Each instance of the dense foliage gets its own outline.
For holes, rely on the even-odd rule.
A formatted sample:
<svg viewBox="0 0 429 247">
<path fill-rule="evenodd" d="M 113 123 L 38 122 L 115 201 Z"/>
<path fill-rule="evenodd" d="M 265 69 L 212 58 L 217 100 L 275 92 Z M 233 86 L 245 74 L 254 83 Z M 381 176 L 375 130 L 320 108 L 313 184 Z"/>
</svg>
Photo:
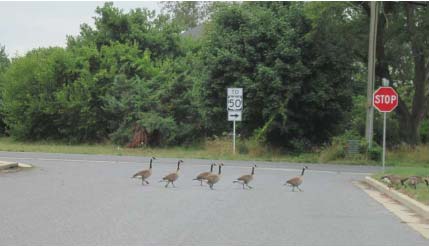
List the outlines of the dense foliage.
<svg viewBox="0 0 429 247">
<path fill-rule="evenodd" d="M 203 138 L 223 134 L 230 131 L 230 123 L 226 121 L 226 87 L 244 87 L 244 120 L 238 124 L 238 131 L 243 137 L 292 150 L 303 150 L 328 143 L 333 137 L 346 133 L 361 136 L 364 131 L 368 19 L 368 3 L 324 2 L 299 2 L 183 3 L 165 3 L 163 10 L 167 13 L 157 15 L 147 9 L 136 9 L 126 13 L 109 3 L 97 8 L 94 27 L 83 23 L 79 36 L 69 37 L 66 48 L 39 48 L 11 60 L 5 54 L 4 47 L 0 46 L 0 75 L 2 132 L 22 140 L 54 139 L 69 142 L 88 142 L 111 141 L 124 146 L 136 141 L 139 145 L 181 145 L 194 143 Z M 403 141 L 413 144 L 428 140 L 428 79 L 428 8 L 407 3 L 383 3 L 380 26 L 377 76 L 390 79 L 400 93 L 401 105 L 396 115 L 389 116 L 390 138 L 396 143 Z M 184 36 L 183 31 L 204 22 L 204 31 L 195 37 Z M 381 120 L 376 116 L 376 140 L 380 140 Z"/>
<path fill-rule="evenodd" d="M 245 96 L 244 121 L 241 126 L 242 133 L 250 135 L 256 130 L 258 135 L 273 144 L 291 147 L 307 147 L 325 142 L 332 136 L 338 134 L 345 113 L 351 109 L 351 92 L 348 81 L 351 76 L 352 62 L 346 43 L 331 36 L 323 25 L 314 25 L 304 14 L 304 4 L 276 3 L 265 4 L 254 3 L 250 4 L 235 5 L 220 9 L 214 16 L 206 45 L 205 62 L 208 78 L 203 85 L 203 94 L 206 99 L 205 104 L 207 111 L 207 126 L 210 131 L 217 133 L 228 128 L 225 119 L 225 88 L 233 86 L 243 87 Z"/>
</svg>

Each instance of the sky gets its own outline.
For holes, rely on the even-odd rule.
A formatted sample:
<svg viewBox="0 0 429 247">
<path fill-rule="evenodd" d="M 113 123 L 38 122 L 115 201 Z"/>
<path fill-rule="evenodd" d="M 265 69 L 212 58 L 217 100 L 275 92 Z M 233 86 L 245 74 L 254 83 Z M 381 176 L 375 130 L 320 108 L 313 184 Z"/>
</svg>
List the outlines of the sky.
<svg viewBox="0 0 429 247">
<path fill-rule="evenodd" d="M 54 1 L 40 2 L 33 1 L 29 2 L 18 2 L 0 1 L 0 45 L 5 46 L 8 57 L 22 56 L 29 50 L 40 47 L 58 46 L 65 47 L 67 35 L 78 35 L 80 30 L 80 25 L 86 23 L 93 26 L 93 19 L 96 7 L 104 5 L 104 1 L 80 1 L 68 2 L 64 1 L 56 2 Z M 159 14 L 161 7 L 160 2 L 142 1 L 134 1 L 130 2 L 122 1 L 113 1 L 115 6 L 122 9 L 126 12 L 137 7 L 154 10 Z"/>
</svg>

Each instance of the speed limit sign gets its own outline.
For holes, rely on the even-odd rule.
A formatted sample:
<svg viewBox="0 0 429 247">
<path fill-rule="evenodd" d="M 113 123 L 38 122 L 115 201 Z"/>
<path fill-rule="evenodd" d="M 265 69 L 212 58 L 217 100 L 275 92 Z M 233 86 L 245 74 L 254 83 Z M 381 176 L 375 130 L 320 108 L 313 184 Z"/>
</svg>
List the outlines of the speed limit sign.
<svg viewBox="0 0 429 247">
<path fill-rule="evenodd" d="M 243 89 L 241 88 L 227 88 L 227 101 L 228 121 L 233 121 L 233 152 L 235 155 L 235 135 L 236 137 L 235 130 L 235 122 L 238 121 L 242 121 L 243 99 Z"/>
<path fill-rule="evenodd" d="M 228 88 L 227 101 L 227 110 L 230 111 L 242 111 L 243 109 L 243 89 L 241 88 Z"/>
</svg>

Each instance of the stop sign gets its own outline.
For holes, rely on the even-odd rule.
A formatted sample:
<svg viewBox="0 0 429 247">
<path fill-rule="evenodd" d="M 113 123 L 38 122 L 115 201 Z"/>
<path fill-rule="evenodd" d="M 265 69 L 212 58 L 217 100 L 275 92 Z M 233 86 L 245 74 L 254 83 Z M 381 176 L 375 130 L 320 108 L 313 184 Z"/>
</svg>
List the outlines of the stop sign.
<svg viewBox="0 0 429 247">
<path fill-rule="evenodd" d="M 381 112 L 390 112 L 394 110 L 398 105 L 398 102 L 399 98 L 397 92 L 391 87 L 381 87 L 375 91 L 373 95 L 373 104 L 376 109 Z"/>
</svg>

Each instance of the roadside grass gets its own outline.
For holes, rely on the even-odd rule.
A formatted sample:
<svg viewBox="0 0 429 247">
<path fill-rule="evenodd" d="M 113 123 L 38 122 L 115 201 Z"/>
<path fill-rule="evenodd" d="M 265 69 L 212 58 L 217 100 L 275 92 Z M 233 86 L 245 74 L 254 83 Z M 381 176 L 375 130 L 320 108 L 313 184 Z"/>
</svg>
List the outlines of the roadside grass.
<svg viewBox="0 0 429 247">
<path fill-rule="evenodd" d="M 178 158 L 195 158 L 217 160 L 238 160 L 261 161 L 280 161 L 295 162 L 318 163 L 318 153 L 306 153 L 294 155 L 283 154 L 278 150 L 256 145 L 251 142 L 245 142 L 246 150 L 244 152 L 238 148 L 240 143 L 237 143 L 236 155 L 232 154 L 232 144 L 230 140 L 220 139 L 212 140 L 208 140 L 201 144 L 190 146 L 182 146 L 158 148 L 145 147 L 143 148 L 124 148 L 110 143 L 98 144 L 67 144 L 49 141 L 24 142 L 15 140 L 8 137 L 0 137 L 0 151 L 23 152 L 37 152 L 58 153 L 81 154 L 97 154 L 116 155 L 120 156 L 124 155 L 137 156 L 152 156 Z"/>
<path fill-rule="evenodd" d="M 253 140 L 238 140 L 236 147 L 236 155 L 232 154 L 232 143 L 230 139 L 225 138 L 221 138 L 210 140 L 190 146 L 182 146 L 155 148 L 146 147 L 138 148 L 124 148 L 110 143 L 94 144 L 70 144 L 48 141 L 27 142 L 17 141 L 8 137 L 0 137 L 0 151 L 31 152 L 65 153 L 86 154 L 101 154 L 114 155 L 149 156 L 187 158 L 195 158 L 217 160 L 238 160 L 261 161 L 293 162 L 296 163 L 323 163 L 340 164 L 363 165 L 381 165 L 381 161 L 369 161 L 365 155 L 358 155 L 350 156 L 342 154 L 337 145 L 309 153 L 292 154 L 287 153 L 283 150 L 261 145 Z M 414 149 L 407 147 L 403 147 L 393 150 L 387 151 L 386 165 L 393 167 L 424 167 L 429 168 L 429 145 L 423 145 Z"/>
<path fill-rule="evenodd" d="M 386 156 L 387 161 L 388 165 L 395 166 L 419 167 L 424 167 L 429 168 L 429 145 L 425 144 L 427 145 L 422 145 L 412 148 L 408 146 L 402 146 L 396 149 L 392 152 L 388 152 Z"/>
<path fill-rule="evenodd" d="M 429 189 L 424 182 L 417 185 L 417 190 L 407 185 L 405 186 L 401 186 L 396 188 L 398 191 L 427 205 L 429 205 Z M 394 167 L 386 169 L 385 174 L 391 174 L 398 175 L 405 178 L 406 177 L 415 175 L 424 177 L 429 176 L 429 167 L 413 167 L 405 166 L 403 167 Z M 381 178 L 383 175 L 383 173 L 376 173 L 371 176 L 381 182 Z"/>
</svg>

